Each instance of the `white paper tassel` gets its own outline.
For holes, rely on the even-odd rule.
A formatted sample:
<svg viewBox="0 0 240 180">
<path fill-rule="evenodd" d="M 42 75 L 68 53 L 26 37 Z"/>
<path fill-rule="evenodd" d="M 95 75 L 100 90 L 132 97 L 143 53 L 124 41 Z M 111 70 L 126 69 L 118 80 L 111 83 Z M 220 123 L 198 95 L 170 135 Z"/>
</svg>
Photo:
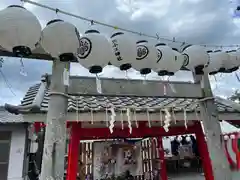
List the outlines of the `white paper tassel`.
<svg viewBox="0 0 240 180">
<path fill-rule="evenodd" d="M 100 94 L 102 94 L 102 87 L 101 84 L 102 86 L 101 82 L 100 77 L 99 79 L 98 75 L 96 75 L 96 84 L 97 92 Z"/>
<path fill-rule="evenodd" d="M 133 116 L 135 123 L 137 129 L 139 127 L 138 124 L 136 112 L 136 109 L 134 109 L 133 112 Z"/>
<path fill-rule="evenodd" d="M 131 120 L 130 113 L 130 109 L 128 108 L 126 112 L 127 119 L 128 123 L 128 126 L 130 134 L 132 134 L 132 129 Z"/>
<path fill-rule="evenodd" d="M 186 130 L 187 128 L 187 114 L 186 109 L 182 110 L 184 111 L 184 123 Z"/>
<path fill-rule="evenodd" d="M 20 73 L 21 75 L 26 77 L 27 75 L 27 73 L 25 69 L 25 66 L 24 66 L 22 58 L 20 60 L 21 65 L 20 69 Z"/>
<path fill-rule="evenodd" d="M 120 116 L 122 129 L 123 131 L 124 127 L 123 116 L 123 112 L 121 108 L 121 110 L 120 114 L 121 112 Z"/>
<path fill-rule="evenodd" d="M 164 126 L 163 127 L 166 132 L 170 131 L 169 130 L 170 123 L 171 119 L 171 115 L 168 110 L 169 109 L 164 109 L 165 113 L 165 117 Z"/>
<path fill-rule="evenodd" d="M 108 116 L 108 110 L 107 106 L 105 110 L 106 122 L 106 126 L 108 126 L 109 117 Z"/>
<path fill-rule="evenodd" d="M 147 115 L 148 125 L 150 129 L 151 127 L 151 121 L 149 111 L 147 108 Z"/>
<path fill-rule="evenodd" d="M 94 120 L 93 111 L 92 107 L 91 109 L 91 124 L 93 124 Z"/>
<path fill-rule="evenodd" d="M 112 106 L 110 109 L 111 113 L 110 120 L 110 126 L 109 127 L 110 133 L 113 133 L 114 123 L 117 121 L 115 119 L 116 115 L 114 107 Z"/>
<path fill-rule="evenodd" d="M 63 83 L 65 86 L 69 86 L 69 81 L 70 73 L 68 68 L 64 68 L 63 77 Z"/>
<path fill-rule="evenodd" d="M 170 82 L 169 86 L 172 92 L 175 93 L 176 93 L 176 90 L 174 84 L 171 84 Z"/>
</svg>

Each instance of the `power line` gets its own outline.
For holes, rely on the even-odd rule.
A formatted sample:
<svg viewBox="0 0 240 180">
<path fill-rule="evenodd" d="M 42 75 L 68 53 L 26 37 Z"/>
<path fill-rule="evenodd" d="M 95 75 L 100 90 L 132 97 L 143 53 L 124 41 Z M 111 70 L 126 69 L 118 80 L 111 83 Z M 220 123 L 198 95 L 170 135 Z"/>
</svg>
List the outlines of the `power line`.
<svg viewBox="0 0 240 180">
<path fill-rule="evenodd" d="M 111 28 L 116 29 L 133 34 L 139 35 L 142 36 L 159 40 L 162 40 L 170 42 L 180 43 L 183 45 L 187 44 L 191 44 L 192 43 L 187 43 L 183 41 L 177 41 L 175 37 L 171 38 L 172 39 L 161 37 L 160 37 L 157 32 L 155 35 L 150 35 L 145 33 L 127 29 L 120 27 L 108 24 L 95 20 L 81 16 L 67 12 L 60 9 L 51 7 L 46 5 L 31 1 L 32 0 L 19 0 L 23 2 L 24 2 L 37 6 L 59 13 L 80 19 L 84 21 L 87 21 L 91 23 L 92 24 L 96 24 Z M 199 44 L 199 45 L 207 47 L 224 48 L 235 48 L 240 47 L 240 45 L 236 44 L 237 45 L 215 45 L 203 44 Z"/>
</svg>

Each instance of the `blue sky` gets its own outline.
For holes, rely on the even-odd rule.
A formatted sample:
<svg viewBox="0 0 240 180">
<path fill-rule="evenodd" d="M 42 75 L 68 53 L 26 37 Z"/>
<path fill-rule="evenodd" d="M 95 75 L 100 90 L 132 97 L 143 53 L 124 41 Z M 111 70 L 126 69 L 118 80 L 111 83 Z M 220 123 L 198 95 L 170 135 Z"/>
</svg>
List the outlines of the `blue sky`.
<svg viewBox="0 0 240 180">
<path fill-rule="evenodd" d="M 240 19 L 233 19 L 232 12 L 237 3 L 231 3 L 227 0 L 143 0 L 87 0 L 67 0 L 63 1 L 51 0 L 33 0 L 35 1 L 76 14 L 97 20 L 142 32 L 155 35 L 157 33 L 162 37 L 172 38 L 173 37 L 180 41 L 184 41 L 196 44 L 204 43 L 207 44 L 240 44 Z M 27 77 L 20 75 L 20 63 L 19 59 L 8 58 L 4 58 L 2 71 L 11 85 L 12 92 L 3 80 L 2 76 L 0 76 L 0 104 L 9 103 L 18 104 L 23 97 L 28 88 L 35 83 L 39 82 L 41 75 L 45 73 L 51 73 L 51 63 L 45 61 L 31 60 L 24 60 L 24 65 L 27 73 Z M 27 4 L 24 6 L 34 13 L 39 19 L 43 28 L 49 20 L 56 18 L 60 18 L 72 23 L 82 32 L 89 28 L 89 23 L 60 14 L 56 15 L 54 12 Z M 215 78 L 211 77 L 212 86 L 215 94 L 220 95 L 225 97 L 230 96 L 233 91 L 240 88 L 240 81 L 239 83 L 233 73 L 228 75 L 218 75 L 215 82 Z M 125 77 L 125 73 L 120 72 L 117 68 L 107 66 L 101 76 L 112 77 Z M 82 67 L 78 64 L 72 64 L 71 69 L 71 74 L 87 76 L 90 75 L 87 70 Z M 191 73 L 185 72 L 179 72 L 176 76 L 171 79 L 176 80 L 181 80 L 188 81 L 192 80 Z M 11 4 L 21 4 L 20 0 L 0 0 L 0 10 Z M 127 74 L 131 78 L 142 78 L 137 71 L 132 70 Z M 111 29 L 99 27 L 100 31 L 106 34 L 110 34 L 113 30 Z M 147 79 L 161 79 L 155 74 L 151 74 Z M 174 43 L 170 43 L 171 46 L 179 46 L 179 44 Z"/>
</svg>

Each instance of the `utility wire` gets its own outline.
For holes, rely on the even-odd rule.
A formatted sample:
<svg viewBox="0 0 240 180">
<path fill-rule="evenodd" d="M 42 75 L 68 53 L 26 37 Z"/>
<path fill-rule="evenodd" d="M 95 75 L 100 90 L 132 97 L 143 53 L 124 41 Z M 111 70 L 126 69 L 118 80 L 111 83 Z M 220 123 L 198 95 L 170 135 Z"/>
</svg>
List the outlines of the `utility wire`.
<svg viewBox="0 0 240 180">
<path fill-rule="evenodd" d="M 139 32 L 132 30 L 127 29 L 120 27 L 108 24 L 95 20 L 81 16 L 67 12 L 60 9 L 51 7 L 46 5 L 31 1 L 32 0 L 19 0 L 23 2 L 24 2 L 37 6 L 59 13 L 80 19 L 84 21 L 87 21 L 91 23 L 92 24 L 96 24 L 111 28 L 116 29 L 133 34 L 139 35 L 142 36 L 159 40 L 162 40 L 170 42 L 180 43 L 183 45 L 187 44 L 191 44 L 193 43 L 188 43 L 181 41 L 177 41 L 175 37 L 172 38 L 172 39 L 161 37 L 160 37 L 157 32 L 155 35 L 150 35 L 145 33 Z M 240 47 L 240 45 L 238 44 L 234 45 L 215 45 L 203 44 L 199 44 L 199 45 L 207 47 L 224 48 L 235 48 Z"/>
</svg>

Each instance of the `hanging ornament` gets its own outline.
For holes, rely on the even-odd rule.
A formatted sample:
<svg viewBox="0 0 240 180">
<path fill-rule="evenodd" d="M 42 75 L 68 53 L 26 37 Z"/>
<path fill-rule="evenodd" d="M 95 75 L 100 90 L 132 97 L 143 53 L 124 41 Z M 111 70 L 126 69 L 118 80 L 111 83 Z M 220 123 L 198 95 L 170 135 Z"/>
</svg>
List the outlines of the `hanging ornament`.
<svg viewBox="0 0 240 180">
<path fill-rule="evenodd" d="M 74 54 L 76 54 L 79 46 L 79 40 L 78 42 L 79 34 L 79 33 L 75 26 L 69 23 L 59 19 L 55 19 L 50 21 L 49 21 L 44 29 L 43 29 L 41 38 L 40 43 L 44 50 L 49 53 L 52 57 L 56 58 L 60 58 L 61 61 L 69 61 L 73 59 L 74 59 Z"/>
<path fill-rule="evenodd" d="M 169 109 L 164 109 L 165 113 L 165 117 L 164 124 L 163 129 L 164 127 L 165 132 L 168 132 L 169 130 L 171 119 L 171 115 L 168 110 Z"/>
<path fill-rule="evenodd" d="M 224 139 L 225 141 L 229 140 L 229 136 L 228 135 L 224 135 Z"/>
<path fill-rule="evenodd" d="M 216 51 L 207 51 L 209 55 L 209 59 L 210 58 L 208 66 L 206 67 L 204 71 L 210 74 L 210 75 L 214 75 L 217 74 L 223 65 L 224 60 L 227 59 L 227 54 L 222 52 L 220 51 L 222 50 L 218 50 Z"/>
<path fill-rule="evenodd" d="M 225 52 L 229 55 L 229 59 L 228 62 L 225 62 L 224 65 L 225 70 L 224 73 L 231 73 L 237 70 L 238 70 L 239 66 L 238 54 L 237 54 L 236 50 L 233 50 Z"/>
<path fill-rule="evenodd" d="M 95 74 L 101 73 L 104 67 L 106 66 L 113 56 L 113 52 L 112 54 L 110 44 L 107 38 L 102 35 L 98 30 L 92 29 L 88 29 L 79 40 L 79 47 L 77 55 L 79 63 L 84 67 L 88 69 L 90 73 Z"/>
<path fill-rule="evenodd" d="M 16 5 L 11 5 L 4 9 L 5 10 L 0 11 L 0 25 L 1 23 L 0 30 L 1 34 L 0 38 L 1 46 L 8 51 L 13 52 L 15 56 L 21 57 L 25 57 L 30 55 L 35 47 L 36 44 L 39 40 L 41 36 L 41 26 L 36 16 L 26 9 L 24 7 Z"/>
<path fill-rule="evenodd" d="M 101 94 L 102 92 L 101 81 L 98 76 L 98 74 L 102 72 L 103 68 L 110 62 L 110 60 L 114 58 L 113 54 L 111 50 L 110 44 L 107 38 L 102 35 L 98 30 L 92 28 L 92 29 L 87 30 L 79 40 L 79 46 L 77 55 L 79 63 L 84 67 L 88 69 L 91 74 L 95 74 L 96 76 L 96 84 L 97 92 Z"/>
<path fill-rule="evenodd" d="M 111 135 L 113 132 L 114 125 L 116 121 L 115 116 L 116 118 L 116 115 L 115 110 L 113 105 L 110 109 L 111 113 L 109 124 L 110 124 L 109 128 Z"/>
<path fill-rule="evenodd" d="M 155 45 L 155 46 L 157 50 L 157 54 L 156 65 L 153 69 L 153 71 L 157 72 L 159 76 L 164 76 L 168 75 L 170 76 L 174 75 L 174 72 L 171 72 L 170 68 L 174 66 L 175 58 L 174 54 L 171 48 L 167 46 L 163 43 L 159 43 Z"/>
<path fill-rule="evenodd" d="M 133 66 L 131 65 L 132 61 L 136 59 L 136 53 L 137 53 L 135 41 L 133 39 L 123 32 L 119 31 L 114 31 L 110 38 L 113 52 L 114 54 L 114 58 L 111 59 L 110 63 L 115 66 L 119 68 L 122 71 L 126 71 L 128 70 Z"/>
<path fill-rule="evenodd" d="M 131 117 L 131 113 L 130 108 L 127 108 L 126 113 L 128 125 L 130 135 L 131 133 L 132 135 L 132 130 Z"/>
<path fill-rule="evenodd" d="M 203 69 L 209 62 L 209 57 L 206 50 L 205 51 L 204 47 L 197 45 L 189 45 L 185 47 L 184 46 L 182 54 L 184 55 L 184 62 L 183 66 L 192 71 L 196 73 L 197 74 L 203 74 Z"/>
<path fill-rule="evenodd" d="M 148 43 L 148 41 L 144 40 L 143 40 L 136 42 L 137 46 L 137 57 L 132 62 L 132 66 L 135 70 L 139 71 L 141 75 L 146 75 L 150 73 L 151 73 L 151 68 L 152 70 L 155 66 L 155 62 L 157 58 L 157 52 L 156 48 Z"/>
<path fill-rule="evenodd" d="M 231 134 L 230 137 L 230 139 L 235 139 L 235 135 L 233 134 Z"/>
<path fill-rule="evenodd" d="M 167 75 L 169 76 L 173 76 L 175 72 L 177 72 L 181 67 L 183 63 L 183 60 L 182 63 L 179 68 L 178 63 L 178 57 L 175 53 L 170 47 L 163 43 L 159 43 L 155 45 L 155 46 L 157 50 L 157 55 L 156 66 L 152 69 L 157 72 L 159 76 L 163 76 Z"/>
</svg>

